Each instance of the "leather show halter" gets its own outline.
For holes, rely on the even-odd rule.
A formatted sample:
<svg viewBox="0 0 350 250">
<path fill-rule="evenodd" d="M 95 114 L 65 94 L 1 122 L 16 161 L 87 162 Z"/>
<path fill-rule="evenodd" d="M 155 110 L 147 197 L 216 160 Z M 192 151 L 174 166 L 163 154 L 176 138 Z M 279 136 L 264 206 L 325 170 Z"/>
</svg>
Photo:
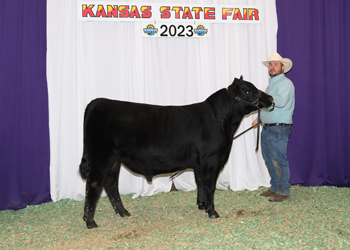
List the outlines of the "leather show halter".
<svg viewBox="0 0 350 250">
<path fill-rule="evenodd" d="M 243 99 L 239 97 L 238 96 L 234 97 L 236 101 L 243 101 L 247 103 L 252 104 L 258 108 L 259 111 L 260 109 L 258 105 L 258 102 L 261 95 L 261 92 L 263 91 L 259 90 L 259 94 L 256 100 L 251 102 Z"/>
<path fill-rule="evenodd" d="M 258 102 L 261 95 L 262 90 L 259 90 L 259 94 L 256 100 L 251 102 L 243 99 L 239 97 L 236 96 L 234 99 L 239 102 L 240 101 L 242 101 L 253 105 L 257 107 L 258 109 L 258 116 L 257 133 L 257 139 L 256 152 L 258 151 L 259 147 L 260 129 L 260 109 L 258 105 Z M 247 132 L 253 128 L 255 127 L 251 126 L 250 128 L 244 131 L 238 135 L 234 137 L 233 136 L 233 140 L 237 138 L 243 134 Z"/>
</svg>

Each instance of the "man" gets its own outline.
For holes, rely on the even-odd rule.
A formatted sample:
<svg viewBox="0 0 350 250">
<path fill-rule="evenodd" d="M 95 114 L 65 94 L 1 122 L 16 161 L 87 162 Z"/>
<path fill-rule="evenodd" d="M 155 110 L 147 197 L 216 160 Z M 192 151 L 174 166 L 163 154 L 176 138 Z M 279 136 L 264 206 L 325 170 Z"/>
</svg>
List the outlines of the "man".
<svg viewBox="0 0 350 250">
<path fill-rule="evenodd" d="M 289 198 L 290 194 L 289 189 L 290 186 L 289 181 L 290 176 L 289 165 L 287 157 L 287 146 L 291 132 L 292 118 L 294 111 L 295 97 L 294 84 L 283 74 L 288 72 L 292 67 L 292 61 L 287 58 L 283 58 L 277 53 L 273 53 L 268 61 L 261 62 L 266 66 L 267 66 L 270 77 L 268 86 L 266 92 L 273 97 L 275 103 L 273 107 L 261 111 L 261 121 L 263 125 L 263 129 L 261 135 L 261 147 L 264 160 L 271 178 L 270 182 L 271 186 L 268 190 L 259 195 L 269 197 L 269 201 L 276 202 L 280 202 Z M 257 120 L 255 120 L 252 125 L 253 127 L 257 127 Z"/>
</svg>

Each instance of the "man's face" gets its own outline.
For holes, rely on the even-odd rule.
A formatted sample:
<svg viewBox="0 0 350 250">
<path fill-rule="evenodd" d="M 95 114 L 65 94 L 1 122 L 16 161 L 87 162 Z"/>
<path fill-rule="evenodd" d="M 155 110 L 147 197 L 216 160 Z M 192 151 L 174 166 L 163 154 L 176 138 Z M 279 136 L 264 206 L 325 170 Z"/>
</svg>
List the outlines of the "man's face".
<svg viewBox="0 0 350 250">
<path fill-rule="evenodd" d="M 269 69 L 269 74 L 271 77 L 272 78 L 279 75 L 283 73 L 284 69 L 284 65 L 283 65 L 279 62 L 275 61 L 271 61 L 270 63 L 269 61 L 269 66 L 268 71 Z"/>
</svg>

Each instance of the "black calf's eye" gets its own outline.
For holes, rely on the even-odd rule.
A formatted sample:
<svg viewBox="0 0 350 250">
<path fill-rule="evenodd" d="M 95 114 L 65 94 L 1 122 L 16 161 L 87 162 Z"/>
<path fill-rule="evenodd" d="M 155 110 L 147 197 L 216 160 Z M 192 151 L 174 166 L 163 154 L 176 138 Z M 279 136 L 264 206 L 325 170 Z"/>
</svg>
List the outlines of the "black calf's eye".
<svg viewBox="0 0 350 250">
<path fill-rule="evenodd" d="M 248 91 L 246 91 L 246 94 L 250 94 L 250 92 Z"/>
</svg>

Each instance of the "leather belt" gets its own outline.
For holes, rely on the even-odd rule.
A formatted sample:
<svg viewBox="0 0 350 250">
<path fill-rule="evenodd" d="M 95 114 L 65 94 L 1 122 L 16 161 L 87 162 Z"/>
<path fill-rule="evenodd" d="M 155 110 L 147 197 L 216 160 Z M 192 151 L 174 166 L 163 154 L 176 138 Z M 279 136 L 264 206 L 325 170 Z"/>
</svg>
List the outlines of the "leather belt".
<svg viewBox="0 0 350 250">
<path fill-rule="evenodd" d="M 269 124 L 263 124 L 264 127 L 269 127 L 282 125 L 285 126 L 291 125 L 292 124 L 278 123 L 271 123 Z"/>
</svg>

